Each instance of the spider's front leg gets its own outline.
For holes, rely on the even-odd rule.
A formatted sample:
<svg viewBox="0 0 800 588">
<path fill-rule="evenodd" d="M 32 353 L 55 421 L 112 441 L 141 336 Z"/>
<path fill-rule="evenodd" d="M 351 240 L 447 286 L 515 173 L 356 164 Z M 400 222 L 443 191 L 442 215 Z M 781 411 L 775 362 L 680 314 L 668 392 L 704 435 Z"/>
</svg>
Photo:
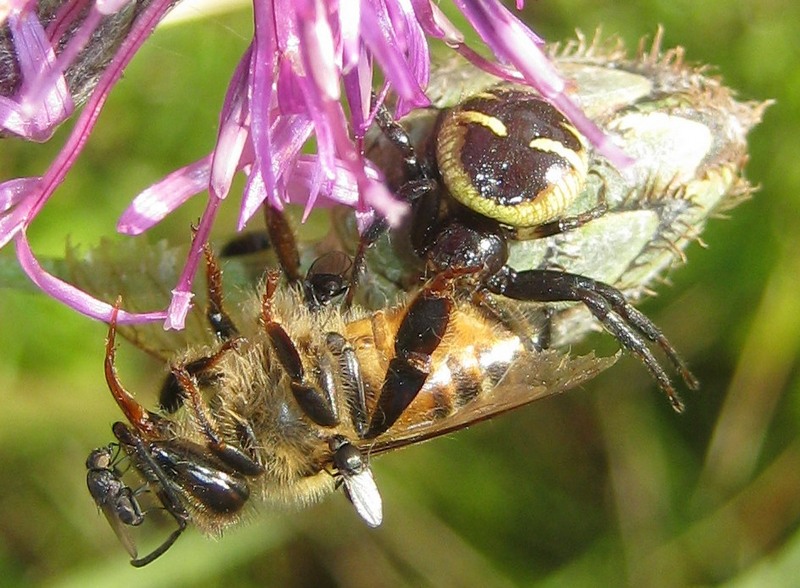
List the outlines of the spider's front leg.
<svg viewBox="0 0 800 588">
<path fill-rule="evenodd" d="M 430 243 L 437 227 L 441 197 L 439 183 L 430 161 L 415 149 L 412 139 L 405 128 L 394 118 L 384 104 L 379 104 L 375 112 L 375 121 L 382 133 L 402 158 L 404 173 L 409 178 L 394 190 L 399 198 L 410 205 L 414 221 L 411 226 L 411 242 L 418 253 L 423 254 L 425 244 Z M 366 270 L 366 258 L 367 250 L 390 229 L 384 218 L 377 216 L 361 235 L 353 261 L 353 268 L 344 307 L 349 308 L 352 304 L 359 280 Z"/>
<path fill-rule="evenodd" d="M 540 302 L 579 302 L 584 304 L 592 314 L 625 348 L 635 354 L 645 365 L 660 387 L 667 395 L 674 409 L 679 412 L 683 410 L 683 404 L 668 375 L 648 347 L 648 341 L 655 343 L 663 350 L 670 362 L 690 389 L 698 389 L 698 381 L 659 328 L 647 317 L 631 305 L 619 290 L 609 285 L 587 277 L 560 271 L 535 269 L 518 272 L 506 266 L 487 280 L 486 284 L 490 291 L 511 299 Z"/>
</svg>

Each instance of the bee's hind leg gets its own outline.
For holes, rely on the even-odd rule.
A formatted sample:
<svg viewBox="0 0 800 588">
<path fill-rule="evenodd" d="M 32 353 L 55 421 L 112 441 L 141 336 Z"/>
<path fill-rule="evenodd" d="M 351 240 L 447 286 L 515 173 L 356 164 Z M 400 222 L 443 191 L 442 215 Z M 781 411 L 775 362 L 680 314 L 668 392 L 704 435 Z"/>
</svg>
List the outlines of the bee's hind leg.
<svg viewBox="0 0 800 588">
<path fill-rule="evenodd" d="M 174 364 L 160 392 L 160 405 L 172 413 L 183 404 L 193 413 L 207 441 L 208 448 L 227 464 L 244 475 L 257 475 L 263 472 L 263 467 L 254 458 L 244 451 L 228 443 L 223 439 L 200 391 L 200 387 L 211 385 L 220 377 L 215 368 L 227 353 L 238 348 L 242 341 L 237 327 L 224 308 L 222 272 L 210 246 L 206 244 L 204 248 L 207 279 L 207 298 L 206 317 L 221 344 L 214 353 L 186 362 Z"/>
<path fill-rule="evenodd" d="M 390 361 L 377 403 L 364 438 L 372 439 L 387 431 L 397 420 L 417 396 L 427 380 L 432 364 L 432 356 L 445 336 L 455 304 L 453 296 L 453 280 L 467 271 L 463 270 L 446 271 L 436 275 L 412 300 L 398 328 L 394 343 L 394 356 Z"/>
<path fill-rule="evenodd" d="M 177 364 L 172 367 L 172 372 L 186 399 L 186 403 L 194 415 L 196 421 L 199 425 L 207 442 L 207 447 L 220 459 L 240 473 L 249 476 L 257 475 L 264 472 L 264 467 L 245 451 L 227 442 L 220 433 L 216 423 L 207 406 L 198 387 L 196 379 L 188 371 L 185 365 Z"/>
<path fill-rule="evenodd" d="M 294 232 L 284 212 L 264 203 L 263 209 L 269 242 L 276 253 L 282 273 L 290 284 L 296 284 L 301 282 L 300 261 L 299 250 Z"/>
</svg>

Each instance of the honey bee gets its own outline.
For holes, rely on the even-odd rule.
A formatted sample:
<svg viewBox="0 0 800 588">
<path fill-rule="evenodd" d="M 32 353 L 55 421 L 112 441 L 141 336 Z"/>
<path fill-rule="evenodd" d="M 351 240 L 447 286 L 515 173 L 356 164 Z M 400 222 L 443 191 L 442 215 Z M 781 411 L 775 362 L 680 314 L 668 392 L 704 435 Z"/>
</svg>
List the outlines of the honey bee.
<svg viewBox="0 0 800 588">
<path fill-rule="evenodd" d="M 259 301 L 245 310 L 242 324 L 255 325 L 251 332 L 241 331 L 222 306 L 221 273 L 213 256 L 207 251 L 209 283 L 207 318 L 221 342 L 214 348 L 188 352 L 172 362 L 170 375 L 161 392 L 162 413 L 145 409 L 122 385 L 115 370 L 116 316 L 111 319 L 106 347 L 105 374 L 109 389 L 127 420 L 111 427 L 117 442 L 93 451 L 87 461 L 89 489 L 138 568 L 162 555 L 190 523 L 213 535 L 241 519 L 252 494 L 273 505 L 306 505 L 341 486 L 360 517 L 371 527 L 382 524 L 382 502 L 368 462 L 375 455 L 453 431 L 586 381 L 613 363 L 614 358 L 576 357 L 550 350 L 532 356 L 520 336 L 477 307 L 458 285 L 460 275 L 441 273 L 410 295 L 404 304 L 371 313 L 358 308 L 345 312 L 331 304 L 313 308 L 322 292 L 309 293 L 320 280 L 306 279 L 306 289 L 279 286 L 279 272 L 269 272 Z M 145 511 L 138 498 L 148 491 L 174 520 L 177 527 L 159 547 L 141 558 L 129 531 L 143 522 Z M 146 485 L 137 491 L 126 483 L 112 456 L 122 454 Z"/>
<path fill-rule="evenodd" d="M 255 497 L 272 505 L 305 505 L 340 487 L 359 515 L 370 527 L 382 524 L 382 501 L 369 462 L 376 455 L 454 431 L 588 381 L 616 359 L 573 355 L 567 346 L 587 330 L 572 320 L 576 308 L 583 309 L 644 363 L 678 411 L 683 407 L 667 373 L 648 347 L 658 346 L 691 389 L 698 384 L 664 334 L 625 297 L 638 297 L 699 231 L 707 216 L 729 197 L 748 193 L 739 174 L 746 154 L 745 133 L 760 117 L 758 106 L 735 103 L 727 90 L 667 61 L 634 61 L 623 67 L 617 53 L 600 62 L 587 47 L 556 61 L 583 83 L 590 109 L 607 130 L 623 129 L 648 113 L 689 121 L 685 125 L 708 139 L 705 152 L 691 153 L 672 166 L 666 136 L 653 133 L 657 120 L 640 120 L 645 130 L 628 129 L 626 147 L 645 156 L 628 180 L 593 153 L 564 116 L 535 95 L 514 86 L 483 86 L 458 104 L 415 114 L 401 125 L 379 110 L 380 137 L 371 150 L 393 186 L 413 204 L 411 225 L 385 235 L 380 219 L 361 240 L 349 238 L 341 227 L 321 245 L 299 252 L 284 218 L 275 211 L 267 212 L 268 233 L 283 272 L 270 271 L 259 291 L 234 318 L 225 308 L 220 266 L 207 249 L 206 346 L 190 345 L 176 356 L 156 348 L 133 330 L 125 336 L 169 361 L 170 372 L 160 394 L 158 411 L 144 408 L 123 385 L 115 372 L 116 318 L 112 317 L 105 346 L 106 383 L 126 420 L 112 425 L 116 441 L 91 453 L 87 462 L 88 489 L 137 567 L 148 564 L 168 550 L 190 523 L 211 535 L 240 520 Z M 466 138 L 476 124 L 503 144 L 491 151 L 506 153 L 504 128 L 524 126 L 502 120 L 508 111 L 546 123 L 552 135 L 522 143 L 522 153 L 504 161 L 533 160 L 518 177 L 534 179 L 529 195 L 516 200 L 477 183 L 465 162 L 471 158 L 487 169 L 505 164 L 481 159 L 478 140 Z M 158 547 L 141 557 L 131 533 L 149 514 L 145 500 L 166 511 L 176 527 Z M 610 93 L 605 110 L 592 102 L 600 86 Z M 314 260 L 304 278 L 300 277 L 301 257 Z M 581 79 L 581 64 L 592 76 Z M 331 239 L 341 246 L 329 254 Z"/>
</svg>

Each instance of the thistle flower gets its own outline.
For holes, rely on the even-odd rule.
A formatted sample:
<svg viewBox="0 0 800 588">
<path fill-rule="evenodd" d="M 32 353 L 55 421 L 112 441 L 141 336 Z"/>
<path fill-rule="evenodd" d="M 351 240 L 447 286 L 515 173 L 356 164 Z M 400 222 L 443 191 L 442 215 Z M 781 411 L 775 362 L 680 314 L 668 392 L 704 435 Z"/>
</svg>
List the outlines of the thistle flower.
<svg viewBox="0 0 800 588">
<path fill-rule="evenodd" d="M 137 196 L 118 222 L 117 230 L 133 236 L 147 230 L 195 194 L 208 191 L 207 204 L 168 310 L 142 314 L 119 313 L 119 323 L 166 319 L 165 328 L 181 328 L 192 299 L 191 285 L 220 203 L 228 195 L 234 175 L 241 171 L 246 177 L 237 229 L 241 229 L 263 204 L 282 209 L 289 202 L 305 204 L 306 216 L 314 207 L 340 203 L 354 208 L 361 228 L 376 214 L 395 225 L 407 210 L 386 188 L 378 171 L 363 157 L 363 137 L 374 116 L 372 97 L 374 68 L 380 68 L 384 82 L 377 94 L 382 101 L 390 91 L 396 95 L 396 117 L 430 103 L 425 95 L 430 65 L 428 38 L 437 38 L 483 69 L 505 78 L 530 84 L 562 110 L 593 144 L 613 162 L 621 166 L 628 160 L 582 112 L 566 94 L 566 85 L 542 51 L 542 41 L 497 0 L 453 0 L 455 4 L 498 60 L 492 63 L 466 44 L 463 36 L 431 0 L 262 0 L 254 2 L 255 36 L 235 69 L 222 107 L 216 144 L 212 153 L 172 173 Z M 19 71 L 16 82 L 0 84 L 0 123 L 5 132 L 43 141 L 96 84 L 68 140 L 44 176 L 9 180 L 0 185 L 0 248 L 13 240 L 21 267 L 42 290 L 86 315 L 108 321 L 112 307 L 47 273 L 34 259 L 25 231 L 65 177 L 85 143 L 109 92 L 138 48 L 169 9 L 173 0 L 97 0 L 85 10 L 82 0 L 47 6 L 21 0 L 9 0 L 0 16 L 6 23 Z M 104 46 L 112 48 L 98 80 L 80 74 L 100 31 L 110 37 Z M 304 156 L 301 149 L 313 136 L 317 154 Z"/>
</svg>

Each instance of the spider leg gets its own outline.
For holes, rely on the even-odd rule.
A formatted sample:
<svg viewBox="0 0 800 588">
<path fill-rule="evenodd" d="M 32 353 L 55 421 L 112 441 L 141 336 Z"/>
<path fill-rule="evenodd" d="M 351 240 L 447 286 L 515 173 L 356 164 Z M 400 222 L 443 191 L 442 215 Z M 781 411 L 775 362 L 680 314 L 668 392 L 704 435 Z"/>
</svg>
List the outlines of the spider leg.
<svg viewBox="0 0 800 588">
<path fill-rule="evenodd" d="M 683 404 L 668 375 L 648 346 L 648 341 L 657 344 L 664 352 L 671 363 L 690 389 L 697 389 L 698 381 L 663 333 L 653 322 L 629 303 L 620 291 L 606 284 L 584 276 L 553 270 L 530 270 L 518 272 L 506 267 L 488 280 L 487 285 L 490 291 L 512 299 L 542 302 L 556 302 L 571 301 L 583 303 L 593 315 L 625 348 L 636 355 L 645 365 L 660 387 L 667 395 L 674 409 L 679 412 L 683 410 Z"/>
</svg>

